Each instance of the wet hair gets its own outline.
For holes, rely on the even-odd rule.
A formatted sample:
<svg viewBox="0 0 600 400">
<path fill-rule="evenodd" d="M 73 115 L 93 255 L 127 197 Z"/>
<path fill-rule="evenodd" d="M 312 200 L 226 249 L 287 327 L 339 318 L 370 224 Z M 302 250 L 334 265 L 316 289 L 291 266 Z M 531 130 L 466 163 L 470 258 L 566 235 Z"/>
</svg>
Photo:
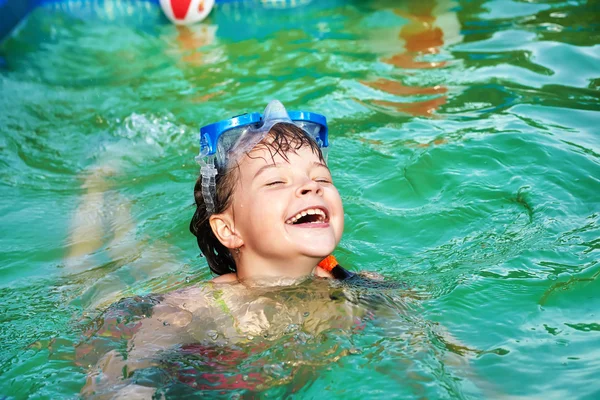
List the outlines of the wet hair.
<svg viewBox="0 0 600 400">
<path fill-rule="evenodd" d="M 194 193 L 196 208 L 195 212 L 190 223 L 190 231 L 197 238 L 197 242 L 202 254 L 206 257 L 210 270 L 217 275 L 221 275 L 237 271 L 235 261 L 231 251 L 218 240 L 211 227 L 202 192 L 202 176 L 200 175 L 194 187 Z M 284 160 L 289 161 L 287 154 L 291 152 L 293 153 L 306 146 L 324 162 L 324 156 L 319 146 L 312 137 L 299 127 L 291 123 L 278 123 L 271 128 L 268 135 L 260 142 L 255 147 L 268 149 L 272 158 L 279 154 Z M 237 162 L 223 170 L 219 170 L 216 176 L 215 187 L 215 214 L 222 213 L 230 207 L 233 199 L 234 190 L 239 176 L 239 162 Z"/>
</svg>

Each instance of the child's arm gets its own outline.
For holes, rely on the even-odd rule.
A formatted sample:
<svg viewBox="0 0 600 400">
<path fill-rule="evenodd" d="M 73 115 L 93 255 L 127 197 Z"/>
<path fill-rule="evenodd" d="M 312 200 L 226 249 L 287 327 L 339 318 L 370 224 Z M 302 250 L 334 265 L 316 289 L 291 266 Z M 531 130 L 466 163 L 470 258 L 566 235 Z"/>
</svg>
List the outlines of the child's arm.
<svg viewBox="0 0 600 400">
<path fill-rule="evenodd" d="M 81 392 L 82 397 L 101 397 L 109 395 L 113 398 L 151 398 L 155 389 L 134 384 L 131 378 L 135 371 L 159 365 L 159 356 L 161 352 L 168 350 L 174 346 L 184 344 L 192 341 L 187 332 L 186 328 L 192 320 L 193 315 L 197 315 L 202 307 L 198 298 L 190 299 L 188 306 L 195 307 L 191 310 L 183 308 L 179 303 L 180 298 L 167 295 L 163 301 L 153 307 L 152 314 L 137 323 L 124 351 L 112 350 L 106 353 L 90 370 L 84 387 Z"/>
</svg>

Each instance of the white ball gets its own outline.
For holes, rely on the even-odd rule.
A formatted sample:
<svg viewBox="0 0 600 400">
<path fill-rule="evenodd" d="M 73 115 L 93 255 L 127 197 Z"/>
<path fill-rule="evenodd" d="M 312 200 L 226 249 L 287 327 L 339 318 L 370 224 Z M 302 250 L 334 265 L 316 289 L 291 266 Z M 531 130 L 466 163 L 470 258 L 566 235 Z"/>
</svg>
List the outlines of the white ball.
<svg viewBox="0 0 600 400">
<path fill-rule="evenodd" d="M 167 17 L 169 19 L 174 23 L 180 25 L 186 25 L 201 21 L 207 17 L 214 5 L 214 0 L 160 0 L 160 4 L 163 11 Z"/>
</svg>

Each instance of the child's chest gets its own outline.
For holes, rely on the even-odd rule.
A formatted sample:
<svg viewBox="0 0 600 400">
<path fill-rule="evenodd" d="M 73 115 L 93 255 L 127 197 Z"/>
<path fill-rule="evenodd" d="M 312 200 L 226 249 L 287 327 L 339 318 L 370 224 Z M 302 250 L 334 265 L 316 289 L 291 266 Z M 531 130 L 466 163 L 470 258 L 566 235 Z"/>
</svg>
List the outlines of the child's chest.
<svg viewBox="0 0 600 400">
<path fill-rule="evenodd" d="M 348 330 L 353 329 L 361 319 L 363 313 L 360 307 L 345 298 L 331 298 L 329 293 L 320 293 L 296 293 L 277 295 L 269 294 L 257 296 L 247 295 L 229 296 L 225 293 L 218 296 L 210 310 L 210 319 L 206 316 L 193 319 L 187 330 L 189 335 L 199 340 L 206 339 L 226 342 L 230 344 L 261 338 L 269 340 L 277 340 L 285 335 L 301 332 L 314 336 L 324 331 L 335 329 Z"/>
</svg>

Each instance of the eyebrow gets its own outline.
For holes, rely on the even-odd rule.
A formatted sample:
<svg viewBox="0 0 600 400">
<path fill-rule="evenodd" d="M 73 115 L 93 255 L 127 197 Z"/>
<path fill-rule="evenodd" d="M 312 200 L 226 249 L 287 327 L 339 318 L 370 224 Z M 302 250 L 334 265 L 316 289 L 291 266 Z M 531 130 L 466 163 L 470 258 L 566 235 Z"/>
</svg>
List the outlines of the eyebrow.
<svg viewBox="0 0 600 400">
<path fill-rule="evenodd" d="M 262 173 L 267 170 L 271 168 L 276 168 L 281 167 L 283 163 L 282 163 L 276 162 L 278 163 L 269 164 L 262 167 L 256 172 L 253 178 L 254 179 L 255 179 Z M 311 165 L 311 167 L 323 167 L 329 170 L 329 169 L 325 163 L 318 161 L 314 161 Z"/>
<path fill-rule="evenodd" d="M 328 166 L 322 162 L 320 161 L 316 161 L 312 163 L 312 166 L 323 167 L 327 169 L 328 170 L 329 170 Z"/>
</svg>

